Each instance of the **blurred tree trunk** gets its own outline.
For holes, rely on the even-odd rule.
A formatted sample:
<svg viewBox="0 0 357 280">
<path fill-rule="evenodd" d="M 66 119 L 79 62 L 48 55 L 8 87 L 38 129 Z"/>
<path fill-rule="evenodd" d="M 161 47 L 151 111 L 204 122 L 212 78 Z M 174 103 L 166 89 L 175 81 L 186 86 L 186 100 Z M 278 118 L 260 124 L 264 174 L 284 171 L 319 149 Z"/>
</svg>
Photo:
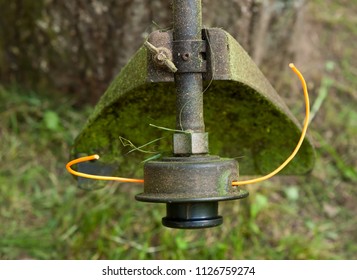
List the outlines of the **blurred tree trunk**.
<svg viewBox="0 0 357 280">
<path fill-rule="evenodd" d="M 44 87 L 48 90 L 54 90 L 71 95 L 79 103 L 88 102 L 95 103 L 103 93 L 110 82 L 140 46 L 149 33 L 156 29 L 171 27 L 171 1 L 163 0 L 76 0 L 69 1 L 53 0 L 16 0 L 12 1 L 0 0 L 0 67 L 1 83 L 16 83 L 33 88 Z M 282 66 L 295 57 L 296 50 L 293 38 L 297 33 L 305 0 L 296 1 L 282 0 L 203 0 L 203 22 L 206 27 L 221 27 L 226 30 L 238 40 L 270 79 L 276 79 Z"/>
</svg>

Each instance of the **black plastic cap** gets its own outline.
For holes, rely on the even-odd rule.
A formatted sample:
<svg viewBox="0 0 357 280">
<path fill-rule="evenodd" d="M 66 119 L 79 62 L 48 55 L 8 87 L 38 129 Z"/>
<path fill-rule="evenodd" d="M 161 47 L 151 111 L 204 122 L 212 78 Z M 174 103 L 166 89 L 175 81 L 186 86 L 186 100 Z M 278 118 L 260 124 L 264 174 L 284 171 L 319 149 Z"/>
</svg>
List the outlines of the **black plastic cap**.
<svg viewBox="0 0 357 280">
<path fill-rule="evenodd" d="M 167 216 L 162 219 L 162 224 L 167 227 L 173 228 L 186 229 L 196 229 L 213 227 L 221 225 L 223 222 L 223 218 L 218 215 L 218 201 L 210 201 L 208 202 L 195 202 L 173 203 L 166 203 Z"/>
</svg>

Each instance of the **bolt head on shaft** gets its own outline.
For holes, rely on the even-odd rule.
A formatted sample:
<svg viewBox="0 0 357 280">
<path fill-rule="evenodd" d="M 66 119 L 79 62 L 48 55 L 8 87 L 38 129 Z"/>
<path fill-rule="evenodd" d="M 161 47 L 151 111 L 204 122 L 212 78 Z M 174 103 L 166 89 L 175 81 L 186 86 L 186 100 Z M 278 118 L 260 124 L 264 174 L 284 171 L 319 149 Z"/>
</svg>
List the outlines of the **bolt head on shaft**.
<svg viewBox="0 0 357 280">
<path fill-rule="evenodd" d="M 206 154 L 209 152 L 208 147 L 208 133 L 199 133 L 196 132 L 192 133 L 175 133 L 173 136 L 173 153 L 176 155 L 189 155 L 202 154 Z"/>
</svg>

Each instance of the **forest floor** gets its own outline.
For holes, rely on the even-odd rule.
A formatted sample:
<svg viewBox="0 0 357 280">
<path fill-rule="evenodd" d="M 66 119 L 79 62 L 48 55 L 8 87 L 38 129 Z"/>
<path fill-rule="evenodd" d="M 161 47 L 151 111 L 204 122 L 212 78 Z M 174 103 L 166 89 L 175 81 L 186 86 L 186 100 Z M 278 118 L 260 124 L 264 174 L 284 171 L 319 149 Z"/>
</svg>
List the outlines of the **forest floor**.
<svg viewBox="0 0 357 280">
<path fill-rule="evenodd" d="M 75 180 L 64 170 L 71 144 L 93 109 L 89 107 L 74 110 L 70 98 L 26 91 L 16 88 L 0 88 L 0 259 L 357 259 L 357 253 L 357 83 L 357 54 L 353 45 L 357 40 L 357 1 L 330 1 L 314 0 L 309 6 L 306 19 L 309 48 L 301 50 L 310 53 L 298 60 L 308 81 L 311 95 L 313 119 L 309 131 L 314 141 L 317 153 L 317 160 L 313 171 L 306 176 L 277 177 L 260 185 L 249 185 L 250 197 L 241 201 L 221 203 L 220 213 L 226 218 L 221 227 L 192 231 L 176 230 L 163 227 L 160 220 L 165 213 L 165 205 L 143 204 L 135 201 L 134 195 L 141 192 L 141 186 L 111 184 L 105 188 L 90 192 L 78 189 Z M 300 115 L 303 107 L 300 99 L 290 98 L 288 104 L 294 114 Z"/>
</svg>

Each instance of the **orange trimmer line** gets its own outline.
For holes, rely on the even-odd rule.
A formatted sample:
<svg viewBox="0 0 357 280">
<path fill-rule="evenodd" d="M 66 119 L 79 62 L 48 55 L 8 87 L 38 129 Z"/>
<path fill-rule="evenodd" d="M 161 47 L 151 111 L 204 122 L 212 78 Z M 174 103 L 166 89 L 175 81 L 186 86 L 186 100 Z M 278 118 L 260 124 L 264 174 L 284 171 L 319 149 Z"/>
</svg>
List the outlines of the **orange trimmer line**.
<svg viewBox="0 0 357 280">
<path fill-rule="evenodd" d="M 304 97 L 305 101 L 305 118 L 301 135 L 298 143 L 291 155 L 276 169 L 270 173 L 264 176 L 257 178 L 248 180 L 240 181 L 236 181 L 232 182 L 232 186 L 239 186 L 261 182 L 265 180 L 269 179 L 274 176 L 279 172 L 295 157 L 301 146 L 305 137 L 307 131 L 309 119 L 310 110 L 309 97 L 306 83 L 304 78 L 298 69 L 294 65 L 294 64 L 290 62 L 289 67 L 293 70 L 300 80 L 303 88 Z M 122 182 L 135 183 L 144 183 L 144 179 L 137 179 L 116 177 L 93 175 L 79 172 L 72 170 L 71 166 L 78 163 L 99 159 L 99 155 L 95 155 L 87 156 L 76 159 L 69 162 L 66 166 L 67 171 L 72 174 L 78 176 L 91 179 L 102 180 L 110 180 Z"/>
<path fill-rule="evenodd" d="M 75 164 L 92 160 L 97 160 L 100 158 L 99 155 L 95 154 L 96 155 L 92 155 L 79 158 L 71 161 L 66 164 L 66 168 L 68 172 L 76 176 L 82 177 L 90 179 L 101 180 L 110 180 L 122 182 L 133 183 L 144 183 L 144 179 L 140 179 L 125 178 L 117 177 L 105 176 L 93 175 L 79 172 L 75 171 L 70 167 Z"/>
<path fill-rule="evenodd" d="M 309 120 L 310 110 L 309 97 L 306 83 L 304 78 L 300 72 L 294 65 L 295 64 L 291 63 L 290 62 L 289 67 L 293 70 L 300 80 L 303 88 L 304 97 L 305 101 L 305 118 L 301 135 L 298 143 L 291 155 L 276 169 L 270 173 L 264 176 L 257 178 L 248 180 L 240 181 L 235 181 L 231 184 L 234 186 L 239 186 L 256 183 L 261 182 L 270 178 L 274 176 L 279 172 L 295 157 L 301 146 L 304 140 L 307 131 Z"/>
</svg>

